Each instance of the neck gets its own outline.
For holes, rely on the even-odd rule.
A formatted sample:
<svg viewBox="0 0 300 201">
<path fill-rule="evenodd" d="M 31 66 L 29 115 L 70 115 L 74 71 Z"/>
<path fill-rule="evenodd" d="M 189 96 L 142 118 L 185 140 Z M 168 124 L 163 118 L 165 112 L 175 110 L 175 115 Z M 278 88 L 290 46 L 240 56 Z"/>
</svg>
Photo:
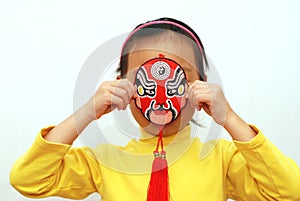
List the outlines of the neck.
<svg viewBox="0 0 300 201">
<path fill-rule="evenodd" d="M 171 135 L 167 136 L 163 136 L 163 140 L 164 146 L 167 150 L 169 146 L 171 144 L 181 144 L 185 142 L 189 142 L 192 139 L 190 134 L 191 130 L 191 126 L 189 125 L 182 130 L 176 134 Z M 159 139 L 158 135 L 154 135 L 150 134 L 143 129 L 141 128 L 141 134 L 139 142 L 142 143 L 144 143 L 150 145 L 154 147 L 157 145 L 158 137 Z"/>
<path fill-rule="evenodd" d="M 178 133 L 185 128 L 188 124 L 182 125 L 181 126 L 175 125 L 170 124 L 161 126 L 159 125 L 151 124 L 150 122 L 150 124 L 142 128 L 143 130 L 151 135 L 155 136 L 159 135 L 161 129 L 162 133 L 162 136 L 167 137 L 165 136 L 170 136 L 174 135 Z"/>
</svg>

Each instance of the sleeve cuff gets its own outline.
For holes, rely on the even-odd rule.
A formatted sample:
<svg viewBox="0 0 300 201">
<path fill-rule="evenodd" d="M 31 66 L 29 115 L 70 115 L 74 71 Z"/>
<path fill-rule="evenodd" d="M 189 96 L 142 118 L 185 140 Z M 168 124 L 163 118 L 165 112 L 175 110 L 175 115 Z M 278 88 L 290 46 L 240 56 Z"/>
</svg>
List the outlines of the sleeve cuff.
<svg viewBox="0 0 300 201">
<path fill-rule="evenodd" d="M 71 145 L 58 143 L 52 142 L 50 142 L 44 139 L 44 137 L 49 131 L 55 127 L 56 126 L 51 126 L 41 129 L 36 138 L 36 145 L 40 148 L 46 150 L 53 151 L 57 151 L 65 153 L 70 149 Z"/>
<path fill-rule="evenodd" d="M 243 142 L 234 140 L 233 141 L 237 148 L 241 150 L 244 149 L 255 149 L 259 147 L 264 143 L 266 139 L 264 135 L 261 130 L 256 127 L 255 125 L 249 125 L 255 132 L 256 130 L 257 135 L 251 139 L 251 140 L 247 142 Z"/>
</svg>

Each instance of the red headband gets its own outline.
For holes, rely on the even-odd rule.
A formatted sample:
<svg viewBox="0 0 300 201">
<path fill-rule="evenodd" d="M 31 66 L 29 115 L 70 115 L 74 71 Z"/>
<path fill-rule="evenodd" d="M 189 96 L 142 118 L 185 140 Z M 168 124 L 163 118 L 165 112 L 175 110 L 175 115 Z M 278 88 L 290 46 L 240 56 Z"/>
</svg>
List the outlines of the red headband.
<svg viewBox="0 0 300 201">
<path fill-rule="evenodd" d="M 131 32 L 127 37 L 122 47 L 121 52 L 121 56 L 122 56 L 124 48 L 126 44 L 135 33 L 148 26 L 154 25 L 157 24 L 168 24 L 173 25 L 183 30 L 187 33 L 193 38 L 200 50 L 203 62 L 203 63 L 205 62 L 203 50 L 201 45 L 198 39 L 197 38 L 190 30 L 183 26 L 177 23 L 172 21 L 158 20 L 156 21 L 151 21 L 143 24 L 138 27 Z"/>
</svg>

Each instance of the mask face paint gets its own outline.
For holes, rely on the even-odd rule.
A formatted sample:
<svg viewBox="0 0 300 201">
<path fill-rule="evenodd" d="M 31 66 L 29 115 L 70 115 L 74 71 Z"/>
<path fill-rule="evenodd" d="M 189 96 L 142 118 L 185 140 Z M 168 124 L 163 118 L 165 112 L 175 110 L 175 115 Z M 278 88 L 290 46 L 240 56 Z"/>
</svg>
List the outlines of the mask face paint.
<svg viewBox="0 0 300 201">
<path fill-rule="evenodd" d="M 165 125 L 170 123 L 176 119 L 180 113 L 182 108 L 186 105 L 185 93 L 187 90 L 187 86 L 185 74 L 182 68 L 179 64 L 174 61 L 170 59 L 164 58 L 161 54 L 158 58 L 151 59 L 146 62 L 138 69 L 136 74 L 135 83 L 137 87 L 137 91 L 136 104 L 146 118 L 151 122 L 158 125 Z"/>
</svg>

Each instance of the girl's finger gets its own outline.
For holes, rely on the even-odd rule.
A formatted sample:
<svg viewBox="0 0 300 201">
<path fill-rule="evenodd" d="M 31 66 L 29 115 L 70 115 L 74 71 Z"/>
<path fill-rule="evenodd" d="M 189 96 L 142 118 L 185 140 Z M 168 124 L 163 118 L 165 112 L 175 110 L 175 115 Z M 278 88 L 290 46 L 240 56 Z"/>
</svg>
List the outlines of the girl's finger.
<svg viewBox="0 0 300 201">
<path fill-rule="evenodd" d="M 202 107 L 201 106 L 200 103 L 204 103 L 208 105 L 212 105 L 211 95 L 208 89 L 203 87 L 195 87 L 193 88 L 189 88 L 187 98 L 189 100 L 190 106 L 195 108 L 199 108 L 198 106 Z"/>
<path fill-rule="evenodd" d="M 117 81 L 112 83 L 112 86 L 119 88 L 121 88 L 127 91 L 128 92 L 128 96 L 130 97 L 135 93 L 136 89 L 134 85 L 127 79 L 119 79 L 121 80 L 117 80 Z"/>
<path fill-rule="evenodd" d="M 106 107 L 111 107 L 112 110 L 116 108 L 120 110 L 123 109 L 126 104 L 125 103 L 123 99 L 118 96 L 117 96 L 109 91 L 107 91 L 104 95 L 104 104 L 108 106 Z"/>
<path fill-rule="evenodd" d="M 109 91 L 112 95 L 112 97 L 115 96 L 119 98 L 120 99 L 122 99 L 123 105 L 123 106 L 127 106 L 127 103 L 128 105 L 130 98 L 131 100 L 131 96 L 129 96 L 128 91 L 121 88 L 113 87 L 111 87 L 108 89 Z"/>
<path fill-rule="evenodd" d="M 119 80 L 107 82 L 104 84 L 103 89 L 104 91 L 108 91 L 111 95 L 110 98 L 113 98 L 113 96 L 119 97 L 115 100 L 118 102 L 115 102 L 112 100 L 111 104 L 116 104 L 117 108 L 120 109 L 126 109 L 127 105 L 129 104 L 130 100 L 135 92 L 136 91 L 134 86 L 127 80 L 125 79 L 121 79 L 123 80 Z M 122 100 L 122 103 L 119 101 Z"/>
</svg>

